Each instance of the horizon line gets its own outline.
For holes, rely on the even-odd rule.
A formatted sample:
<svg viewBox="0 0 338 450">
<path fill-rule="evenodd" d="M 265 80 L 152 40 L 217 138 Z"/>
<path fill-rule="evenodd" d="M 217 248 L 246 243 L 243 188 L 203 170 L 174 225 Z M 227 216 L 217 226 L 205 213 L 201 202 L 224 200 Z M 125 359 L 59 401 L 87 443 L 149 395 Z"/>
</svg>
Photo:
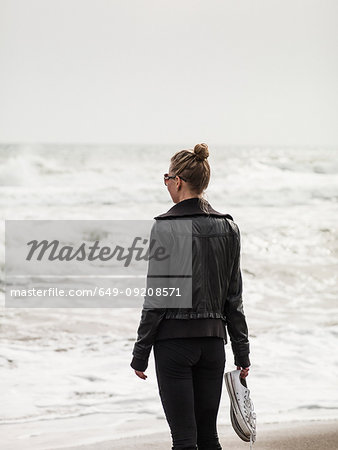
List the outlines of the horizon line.
<svg viewBox="0 0 338 450">
<path fill-rule="evenodd" d="M 133 142 L 83 142 L 79 141 L 77 142 L 57 141 L 59 142 L 39 141 L 32 142 L 26 141 L 0 141 L 0 146 L 89 146 L 87 147 L 100 146 L 106 147 L 113 146 L 143 146 L 156 147 L 160 146 L 175 147 L 180 147 L 184 146 L 184 143 L 149 143 L 141 142 L 137 143 Z M 208 147 L 237 147 L 246 148 L 250 147 L 271 148 L 316 148 L 320 147 L 325 148 L 338 148 L 338 144 L 317 144 L 319 143 L 311 144 L 260 144 L 254 143 L 250 144 L 232 143 L 209 143 Z"/>
</svg>

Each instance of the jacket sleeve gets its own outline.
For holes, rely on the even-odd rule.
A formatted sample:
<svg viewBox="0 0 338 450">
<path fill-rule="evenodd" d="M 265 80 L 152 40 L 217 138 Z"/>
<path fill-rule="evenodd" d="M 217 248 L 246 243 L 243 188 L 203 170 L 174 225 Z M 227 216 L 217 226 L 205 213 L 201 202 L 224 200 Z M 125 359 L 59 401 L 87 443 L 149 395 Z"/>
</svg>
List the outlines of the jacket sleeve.
<svg viewBox="0 0 338 450">
<path fill-rule="evenodd" d="M 134 345 L 133 354 L 133 358 L 131 364 L 130 364 L 133 369 L 140 371 L 145 371 L 148 366 L 148 361 L 152 346 L 154 342 L 158 327 L 165 314 L 165 310 L 159 309 L 149 309 L 143 308 L 141 315 L 141 318 L 137 333 L 137 340 Z"/>
<path fill-rule="evenodd" d="M 250 365 L 249 352 L 248 329 L 244 312 L 242 298 L 242 278 L 240 266 L 240 250 L 241 246 L 240 239 L 240 233 L 237 225 L 235 225 L 236 229 L 234 244 L 234 261 L 227 295 L 225 303 L 225 316 L 228 331 L 234 356 L 234 364 L 241 367 L 247 367 Z"/>
<path fill-rule="evenodd" d="M 149 288 L 164 288 L 165 278 L 159 278 L 159 275 L 168 275 L 168 264 L 162 260 L 160 264 L 155 258 L 151 258 L 152 255 L 150 251 L 149 256 L 146 294 L 141 314 L 141 318 L 137 332 L 137 338 L 132 352 L 133 358 L 130 365 L 134 370 L 145 371 L 148 366 L 148 361 L 158 328 L 166 312 L 166 308 L 161 307 L 161 298 L 148 297 Z M 153 238 L 156 242 L 156 247 L 159 246 L 166 248 L 167 244 L 163 233 L 158 232 L 156 222 L 151 231 L 150 243 Z"/>
</svg>

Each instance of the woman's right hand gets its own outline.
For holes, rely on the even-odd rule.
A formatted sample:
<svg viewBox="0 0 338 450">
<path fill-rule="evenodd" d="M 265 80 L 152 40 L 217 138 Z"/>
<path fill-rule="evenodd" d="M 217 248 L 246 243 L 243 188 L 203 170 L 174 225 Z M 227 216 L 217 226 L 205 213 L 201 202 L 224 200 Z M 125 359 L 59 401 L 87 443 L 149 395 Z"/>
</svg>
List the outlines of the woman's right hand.
<svg viewBox="0 0 338 450">
<path fill-rule="evenodd" d="M 145 380 L 147 377 L 147 376 L 144 372 L 140 371 L 134 370 L 136 375 L 140 378 Z"/>
</svg>

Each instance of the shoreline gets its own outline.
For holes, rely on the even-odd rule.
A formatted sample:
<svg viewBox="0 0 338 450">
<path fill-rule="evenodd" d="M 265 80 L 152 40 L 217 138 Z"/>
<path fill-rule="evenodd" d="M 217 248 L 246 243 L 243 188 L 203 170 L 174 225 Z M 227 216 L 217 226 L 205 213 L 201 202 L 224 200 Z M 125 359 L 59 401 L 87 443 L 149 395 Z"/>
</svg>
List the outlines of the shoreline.
<svg viewBox="0 0 338 450">
<path fill-rule="evenodd" d="M 276 423 L 257 425 L 257 439 L 253 447 L 258 450 L 300 450 L 304 449 L 323 450 L 329 450 L 334 449 L 338 441 L 338 420 L 333 419 L 322 421 L 318 420 L 308 421 Z M 50 450 L 134 450 L 169 450 L 171 447 L 171 441 L 169 427 L 167 432 L 158 432 L 150 434 L 103 441 L 90 444 L 76 445 L 64 447 L 50 447 Z M 248 449 L 249 444 L 241 440 L 235 433 L 230 425 L 219 425 L 218 428 L 220 443 L 224 449 L 229 448 L 233 450 Z"/>
</svg>

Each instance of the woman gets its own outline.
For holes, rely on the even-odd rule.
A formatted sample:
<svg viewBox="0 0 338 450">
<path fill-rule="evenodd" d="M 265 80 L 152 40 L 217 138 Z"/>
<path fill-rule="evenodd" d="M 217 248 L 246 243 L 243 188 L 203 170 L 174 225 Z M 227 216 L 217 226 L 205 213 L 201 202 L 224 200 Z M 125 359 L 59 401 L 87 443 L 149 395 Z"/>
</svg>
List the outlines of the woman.
<svg viewBox="0 0 338 450">
<path fill-rule="evenodd" d="M 155 217 L 157 225 L 160 221 L 187 219 L 192 220 L 192 308 L 159 308 L 143 307 L 131 364 L 137 376 L 144 380 L 150 352 L 153 346 L 158 388 L 164 411 L 171 431 L 173 450 L 183 449 L 218 450 L 222 448 L 219 442 L 216 423 L 222 389 L 225 364 L 225 355 L 224 346 L 227 342 L 227 330 L 231 341 L 235 364 L 241 371 L 241 377 L 245 378 L 248 374 L 250 364 L 249 353 L 248 331 L 242 303 L 242 280 L 240 266 L 240 232 L 230 215 L 215 211 L 202 196 L 210 181 L 210 167 L 207 159 L 209 155 L 208 147 L 205 143 L 194 146 L 194 150 L 181 150 L 172 157 L 168 174 L 164 174 L 164 182 L 175 205 L 168 212 Z"/>
</svg>

